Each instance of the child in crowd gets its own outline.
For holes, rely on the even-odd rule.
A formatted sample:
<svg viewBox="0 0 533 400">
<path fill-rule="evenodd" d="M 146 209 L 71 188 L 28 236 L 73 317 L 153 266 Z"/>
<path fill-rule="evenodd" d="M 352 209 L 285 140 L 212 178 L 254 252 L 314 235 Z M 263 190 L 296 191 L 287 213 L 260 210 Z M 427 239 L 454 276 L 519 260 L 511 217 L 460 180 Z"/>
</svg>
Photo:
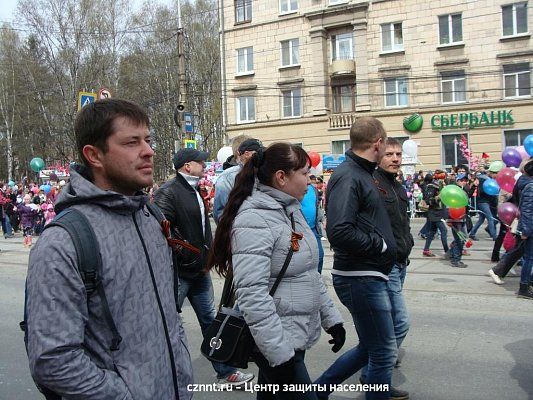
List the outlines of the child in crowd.
<svg viewBox="0 0 533 400">
<path fill-rule="evenodd" d="M 23 198 L 23 203 L 17 205 L 17 210 L 20 216 L 21 220 L 21 225 L 23 229 L 24 239 L 24 247 L 29 247 L 32 245 L 32 241 L 33 231 L 35 223 L 35 219 L 38 213 L 38 206 L 31 203 L 32 198 L 29 194 L 25 194 Z"/>
<path fill-rule="evenodd" d="M 465 268 L 468 266 L 461 261 L 465 244 L 468 240 L 466 230 L 466 224 L 465 213 L 461 216 L 449 215 L 450 218 L 447 221 L 448 226 L 452 229 L 453 241 L 450 246 L 450 262 L 452 267 Z M 468 179 L 467 175 L 463 173 L 457 175 L 455 184 L 464 189 Z"/>
</svg>

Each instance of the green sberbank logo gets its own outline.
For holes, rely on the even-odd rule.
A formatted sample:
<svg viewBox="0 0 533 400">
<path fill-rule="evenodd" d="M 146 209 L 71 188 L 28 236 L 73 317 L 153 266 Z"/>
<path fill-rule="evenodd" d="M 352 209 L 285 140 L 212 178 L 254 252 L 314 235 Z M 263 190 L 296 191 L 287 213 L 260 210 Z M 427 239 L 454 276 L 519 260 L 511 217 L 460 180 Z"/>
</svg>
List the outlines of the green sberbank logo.
<svg viewBox="0 0 533 400">
<path fill-rule="evenodd" d="M 423 123 L 423 119 L 421 115 L 417 113 L 413 113 L 413 114 L 404 118 L 403 123 L 403 127 L 408 131 L 412 133 L 415 133 L 420 131 L 422 127 Z"/>
</svg>

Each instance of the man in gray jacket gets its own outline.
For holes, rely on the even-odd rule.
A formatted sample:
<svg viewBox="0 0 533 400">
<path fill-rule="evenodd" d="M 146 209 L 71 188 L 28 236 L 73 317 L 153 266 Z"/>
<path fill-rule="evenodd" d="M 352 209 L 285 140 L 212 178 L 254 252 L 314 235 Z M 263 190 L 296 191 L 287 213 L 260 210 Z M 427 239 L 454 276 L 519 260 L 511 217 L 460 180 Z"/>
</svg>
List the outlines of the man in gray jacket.
<svg viewBox="0 0 533 400">
<path fill-rule="evenodd" d="M 102 260 L 101 284 L 106 295 L 111 316 L 122 339 L 117 350 L 110 350 L 112 332 L 104 316 L 105 310 L 100 296 L 94 294 L 88 298 L 79 270 L 75 247 L 67 231 L 60 227 L 52 227 L 45 230 L 30 255 L 27 280 L 27 318 L 28 352 L 31 374 L 37 383 L 65 399 L 181 399 L 190 399 L 192 395 L 187 386 L 192 383 L 192 366 L 181 321 L 175 306 L 171 253 L 157 220 L 146 208 L 148 197 L 139 190 L 153 184 L 153 160 L 148 115 L 136 105 L 123 100 L 107 99 L 85 106 L 76 117 L 75 130 L 77 148 L 84 165 L 72 169 L 70 182 L 63 190 L 56 204 L 57 213 L 73 206 L 86 216 L 95 232 Z"/>
</svg>

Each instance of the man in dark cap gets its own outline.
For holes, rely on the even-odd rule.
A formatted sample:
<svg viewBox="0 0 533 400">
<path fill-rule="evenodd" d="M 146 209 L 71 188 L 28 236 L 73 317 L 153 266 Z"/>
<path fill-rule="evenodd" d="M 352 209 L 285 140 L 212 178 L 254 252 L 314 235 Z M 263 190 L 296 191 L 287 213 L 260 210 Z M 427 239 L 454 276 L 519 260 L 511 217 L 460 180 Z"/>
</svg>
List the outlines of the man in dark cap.
<svg viewBox="0 0 533 400">
<path fill-rule="evenodd" d="M 233 188 L 236 176 L 241 170 L 243 165 L 249 160 L 250 160 L 254 153 L 263 147 L 262 143 L 256 139 L 250 138 L 242 142 L 239 146 L 237 151 L 238 159 L 238 165 L 225 170 L 218 178 L 215 184 L 215 195 L 213 211 L 213 216 L 216 223 L 218 223 L 228 199 L 230 193 Z"/>
<path fill-rule="evenodd" d="M 171 224 L 171 232 L 174 237 L 186 240 L 195 250 L 183 249 L 180 254 L 174 252 L 175 285 L 178 289 L 177 298 L 177 306 L 180 311 L 186 297 L 196 313 L 203 334 L 213 322 L 215 315 L 214 293 L 210 275 L 204 271 L 208 253 L 212 240 L 212 234 L 207 211 L 202 198 L 198 190 L 198 183 L 203 176 L 208 153 L 194 149 L 186 148 L 178 151 L 175 155 L 173 160 L 176 171 L 176 177 L 166 182 L 154 195 L 155 201 Z M 247 382 L 254 378 L 254 374 L 245 374 L 232 367 L 218 363 L 212 363 L 217 375 L 218 382 L 240 388 Z"/>
</svg>

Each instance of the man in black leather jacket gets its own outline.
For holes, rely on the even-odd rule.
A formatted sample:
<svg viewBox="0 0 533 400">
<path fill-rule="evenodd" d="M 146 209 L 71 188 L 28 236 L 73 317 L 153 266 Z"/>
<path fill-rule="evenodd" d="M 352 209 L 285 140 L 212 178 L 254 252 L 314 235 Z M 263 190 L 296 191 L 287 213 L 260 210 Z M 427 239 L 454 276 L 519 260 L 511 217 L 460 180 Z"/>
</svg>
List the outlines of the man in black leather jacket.
<svg viewBox="0 0 533 400">
<path fill-rule="evenodd" d="M 338 297 L 354 317 L 354 322 L 359 338 L 359 345 L 346 352 L 329 367 L 315 383 L 326 385 L 340 383 L 368 364 L 365 383 L 391 386 L 392 370 L 397 358 L 397 345 L 391 308 L 387 287 L 388 276 L 396 260 L 396 241 L 393 234 L 389 217 L 383 205 L 376 182 L 372 175 L 384 154 L 386 133 L 380 121 L 371 117 L 357 118 L 350 130 L 351 149 L 346 152 L 346 159 L 334 172 L 328 184 L 327 193 L 327 236 L 334 250 L 333 284 Z M 409 398 L 405 391 L 406 397 L 394 397 L 392 391 L 367 392 L 366 399 Z M 328 396 L 329 392 L 318 392 L 318 398 Z"/>
<path fill-rule="evenodd" d="M 154 195 L 156 205 L 161 209 L 171 225 L 171 232 L 174 237 L 183 239 L 196 248 L 198 252 L 184 249 L 179 253 L 174 253 L 174 264 L 175 276 L 178 292 L 176 298 L 179 311 L 187 297 L 194 310 L 204 334 L 214 320 L 215 314 L 214 293 L 210 274 L 205 272 L 208 251 L 212 241 L 212 235 L 207 208 L 198 190 L 198 182 L 203 176 L 208 153 L 189 148 L 178 150 L 174 157 L 174 166 L 177 172 L 176 177 L 164 183 Z M 245 374 L 232 367 L 217 363 L 212 363 L 217 373 L 218 382 L 225 385 L 229 384 L 236 388 L 240 388 L 247 382 L 254 378 L 254 374 Z"/>
</svg>

